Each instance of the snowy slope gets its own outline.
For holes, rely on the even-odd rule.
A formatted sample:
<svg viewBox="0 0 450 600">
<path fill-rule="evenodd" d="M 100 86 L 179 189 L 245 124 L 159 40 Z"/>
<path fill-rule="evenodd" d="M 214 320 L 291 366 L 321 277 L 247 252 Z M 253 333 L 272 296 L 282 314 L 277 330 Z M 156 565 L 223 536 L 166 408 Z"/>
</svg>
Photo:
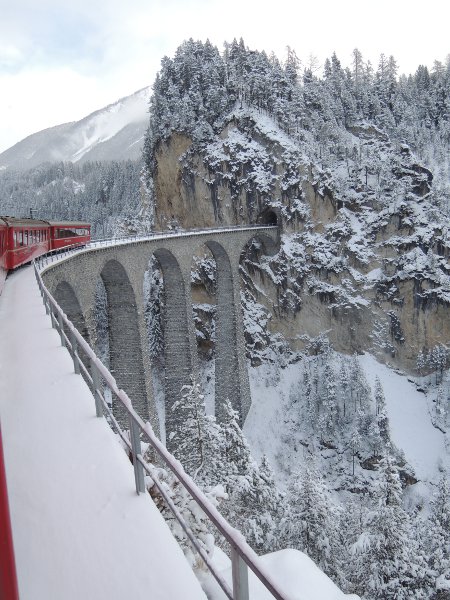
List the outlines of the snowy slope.
<svg viewBox="0 0 450 600">
<path fill-rule="evenodd" d="M 374 388 L 375 376 L 379 376 L 386 398 L 390 428 L 392 440 L 396 446 L 404 451 L 406 460 L 413 468 L 417 478 L 422 481 L 436 481 L 440 478 L 441 469 L 450 469 L 450 458 L 445 446 L 445 437 L 443 433 L 432 425 L 425 394 L 418 391 L 414 385 L 408 379 L 375 360 L 370 354 L 365 354 L 359 358 L 369 382 Z"/>
<path fill-rule="evenodd" d="M 371 355 L 367 353 L 358 358 L 373 393 L 375 382 L 375 377 L 378 376 L 384 391 L 389 422 L 390 434 L 393 444 L 404 453 L 406 463 L 411 466 L 417 479 L 426 484 L 436 484 L 443 472 L 450 473 L 450 455 L 446 445 L 445 435 L 432 425 L 425 394 L 419 392 L 406 376 L 397 373 L 387 366 L 380 363 Z M 266 365 L 250 370 L 252 404 L 243 430 L 250 443 L 255 456 L 259 458 L 264 452 L 274 466 L 281 485 L 288 474 L 294 472 L 305 463 L 308 453 L 303 443 L 308 433 L 307 429 L 292 432 L 286 422 L 285 416 L 289 410 L 293 389 L 302 390 L 302 368 L 295 364 L 286 367 L 277 374 L 275 368 Z"/>
<path fill-rule="evenodd" d="M 29 136 L 9 149 L 0 154 L 0 170 L 7 168 L 20 170 L 34 167 L 44 162 L 67 161 L 136 159 L 140 158 L 144 136 L 148 123 L 148 104 L 151 88 L 145 88 L 87 116 L 78 122 L 64 124 L 44 130 Z"/>
<path fill-rule="evenodd" d="M 346 595 L 326 576 L 306 554 L 295 549 L 286 549 L 260 556 L 260 562 L 273 577 L 288 600 L 359 600 L 359 596 L 352 594 Z M 250 570 L 249 575 L 249 583 L 250 599 L 255 600 L 271 600 L 273 597 Z M 216 549 L 212 560 L 218 570 L 231 586 L 232 576 L 230 560 L 221 550 Z M 212 577 L 202 582 L 206 593 L 214 600 L 225 600 L 226 596 Z"/>
</svg>

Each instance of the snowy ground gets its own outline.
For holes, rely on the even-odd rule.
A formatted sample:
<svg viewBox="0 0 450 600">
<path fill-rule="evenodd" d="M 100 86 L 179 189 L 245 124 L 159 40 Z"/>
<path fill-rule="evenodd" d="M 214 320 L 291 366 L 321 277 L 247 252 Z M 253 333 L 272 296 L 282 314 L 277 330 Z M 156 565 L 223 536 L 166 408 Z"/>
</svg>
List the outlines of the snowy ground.
<svg viewBox="0 0 450 600">
<path fill-rule="evenodd" d="M 441 477 L 443 469 L 448 471 L 450 467 L 449 456 L 445 447 L 445 437 L 442 432 L 432 425 L 425 394 L 418 391 L 413 383 L 403 376 L 377 361 L 373 356 L 366 354 L 360 357 L 360 362 L 364 369 L 367 378 L 373 390 L 376 375 L 379 377 L 386 397 L 391 435 L 396 446 L 404 451 L 406 460 L 413 468 L 417 478 L 424 482 L 436 481 Z"/>
<path fill-rule="evenodd" d="M 366 354 L 358 358 L 369 383 L 374 391 L 375 376 L 379 377 L 385 394 L 392 439 L 396 447 L 404 451 L 406 461 L 413 469 L 416 477 L 421 482 L 413 487 L 420 496 L 430 496 L 430 485 L 437 483 L 443 472 L 450 473 L 450 456 L 445 444 L 445 435 L 432 425 L 425 394 L 418 391 L 413 383 L 403 376 L 377 361 L 373 356 Z M 301 388 L 301 377 L 302 369 L 300 364 L 294 364 L 282 369 L 277 373 L 275 367 L 267 365 L 250 370 L 252 405 L 244 427 L 244 432 L 251 445 L 255 457 L 259 458 L 263 453 L 267 455 L 279 478 L 279 484 L 284 485 L 286 474 L 298 469 L 306 459 L 307 451 L 300 445 L 296 447 L 285 428 L 284 410 L 289 401 L 289 393 L 292 388 Z"/>
<path fill-rule="evenodd" d="M 157 600 L 205 598 L 201 588 L 167 526 L 148 495 L 136 496 L 132 467 L 104 420 L 96 418 L 93 399 L 80 376 L 75 375 L 69 354 L 60 345 L 58 336 L 45 313 L 31 267 L 11 275 L 0 299 L 0 408 L 13 532 L 21 600 L 88 600 L 137 598 Z"/>
</svg>

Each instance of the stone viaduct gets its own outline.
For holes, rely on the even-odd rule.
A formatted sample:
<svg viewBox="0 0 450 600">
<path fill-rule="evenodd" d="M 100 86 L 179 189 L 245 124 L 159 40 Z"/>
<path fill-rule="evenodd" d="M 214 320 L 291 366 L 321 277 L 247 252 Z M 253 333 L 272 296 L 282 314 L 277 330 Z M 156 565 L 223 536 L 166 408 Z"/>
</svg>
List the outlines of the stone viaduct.
<svg viewBox="0 0 450 600">
<path fill-rule="evenodd" d="M 173 404 L 179 399 L 182 386 L 189 383 L 197 368 L 197 350 L 191 298 L 191 271 L 194 257 L 203 246 L 209 249 L 216 263 L 215 411 L 217 418 L 221 420 L 221 408 L 228 397 L 244 422 L 250 406 L 250 394 L 245 356 L 240 291 L 239 261 L 244 247 L 254 238 L 261 242 L 264 253 L 271 254 L 277 251 L 280 231 L 276 226 L 216 229 L 167 235 L 157 235 L 140 240 L 84 250 L 45 269 L 43 275 L 44 283 L 70 319 L 91 345 L 95 337 L 94 313 L 97 281 L 102 280 L 106 290 L 109 333 L 109 351 L 110 369 L 120 387 L 126 391 L 143 419 L 150 421 L 156 432 L 160 430 L 154 400 L 147 337 L 147 328 L 144 315 L 144 276 L 152 256 L 156 258 L 163 273 L 164 291 L 165 422 L 167 432 L 176 431 L 178 423 Z M 166 442 L 170 451 L 170 439 L 168 435 Z"/>
</svg>

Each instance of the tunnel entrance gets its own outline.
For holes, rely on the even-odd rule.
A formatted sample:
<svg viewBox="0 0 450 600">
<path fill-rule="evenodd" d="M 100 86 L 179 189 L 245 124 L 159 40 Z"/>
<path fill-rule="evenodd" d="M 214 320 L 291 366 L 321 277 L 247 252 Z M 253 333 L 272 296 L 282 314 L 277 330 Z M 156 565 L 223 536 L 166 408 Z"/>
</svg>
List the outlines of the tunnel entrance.
<svg viewBox="0 0 450 600">
<path fill-rule="evenodd" d="M 267 208 L 261 212 L 257 220 L 259 224 L 266 225 L 277 226 L 278 224 L 278 216 L 276 212 L 272 209 L 271 208 Z"/>
</svg>

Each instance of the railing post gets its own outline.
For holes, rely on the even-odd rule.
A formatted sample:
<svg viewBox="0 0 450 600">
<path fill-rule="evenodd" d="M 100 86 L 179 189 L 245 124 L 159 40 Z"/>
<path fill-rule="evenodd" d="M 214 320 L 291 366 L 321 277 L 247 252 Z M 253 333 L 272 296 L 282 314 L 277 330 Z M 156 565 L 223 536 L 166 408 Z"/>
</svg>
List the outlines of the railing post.
<svg viewBox="0 0 450 600">
<path fill-rule="evenodd" d="M 136 489 L 137 494 L 144 493 L 145 489 L 144 472 L 142 464 L 138 460 L 136 455 L 141 454 L 141 448 L 139 427 L 134 420 L 131 414 L 129 416 L 130 433 L 130 437 L 135 479 Z"/>
<path fill-rule="evenodd" d="M 232 574 L 233 592 L 233 600 L 249 600 L 248 573 L 248 568 L 246 564 L 233 546 L 231 549 Z"/>
<path fill-rule="evenodd" d="M 78 347 L 76 337 L 74 332 L 71 328 L 70 333 L 70 338 L 72 349 L 72 357 L 74 365 L 74 368 L 75 374 L 80 374 L 80 360 L 78 354 Z"/>
<path fill-rule="evenodd" d="M 51 304 L 50 306 L 50 314 L 52 327 L 55 329 L 57 329 L 57 324 L 55 316 Z"/>
<path fill-rule="evenodd" d="M 64 327 L 63 322 L 62 315 L 59 311 L 58 314 L 58 320 L 59 332 L 61 340 L 61 345 L 64 347 L 66 347 L 66 343 L 64 335 Z"/>
<path fill-rule="evenodd" d="M 101 389 L 100 391 L 101 385 L 101 380 L 99 372 L 94 360 L 95 359 L 91 359 L 90 363 L 91 367 L 91 371 L 93 388 L 93 393 L 95 401 L 96 411 L 96 417 L 103 417 L 103 411 L 102 402 L 100 397 Z"/>
</svg>

